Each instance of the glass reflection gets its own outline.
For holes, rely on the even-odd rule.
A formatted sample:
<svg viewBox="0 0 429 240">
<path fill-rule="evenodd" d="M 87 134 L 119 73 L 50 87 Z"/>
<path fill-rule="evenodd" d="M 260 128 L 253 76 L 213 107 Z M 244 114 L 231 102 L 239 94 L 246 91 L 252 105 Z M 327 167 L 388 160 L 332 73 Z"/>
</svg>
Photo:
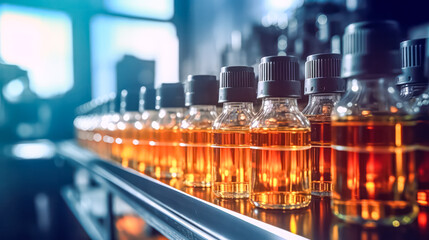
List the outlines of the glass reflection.
<svg viewBox="0 0 429 240">
<path fill-rule="evenodd" d="M 371 227 L 365 227 L 360 225 L 354 224 L 348 224 L 339 220 L 332 225 L 332 240 L 345 239 L 351 239 L 349 240 L 358 239 L 378 240 L 387 239 L 391 240 L 408 239 L 419 239 L 418 234 L 415 223 L 407 226 L 396 227 L 384 227 L 380 226 L 375 228 Z"/>
<path fill-rule="evenodd" d="M 251 214 L 251 217 L 267 223 L 287 230 L 291 232 L 307 238 L 312 238 L 311 232 L 312 228 L 312 214 L 311 209 L 307 208 L 296 210 L 267 210 L 255 208 Z"/>
<path fill-rule="evenodd" d="M 181 180 L 173 178 L 174 179 L 156 179 L 159 181 L 170 186 L 179 190 L 182 190 L 183 187 L 182 182 Z"/>
<path fill-rule="evenodd" d="M 310 207 L 313 215 L 312 222 L 312 231 L 313 239 L 329 239 L 330 234 L 329 230 L 333 217 L 330 207 L 330 201 L 331 201 L 330 197 L 322 197 L 312 196 L 312 201 Z"/>
<path fill-rule="evenodd" d="M 186 187 L 182 187 L 182 190 L 188 194 L 209 202 L 213 202 L 214 196 L 213 196 L 211 188 L 202 188 Z"/>
<path fill-rule="evenodd" d="M 239 213 L 244 215 L 248 215 L 251 213 L 252 207 L 252 206 L 248 200 L 249 199 L 227 199 L 215 198 L 214 202 L 215 204 L 230 210 L 232 210 Z"/>
</svg>

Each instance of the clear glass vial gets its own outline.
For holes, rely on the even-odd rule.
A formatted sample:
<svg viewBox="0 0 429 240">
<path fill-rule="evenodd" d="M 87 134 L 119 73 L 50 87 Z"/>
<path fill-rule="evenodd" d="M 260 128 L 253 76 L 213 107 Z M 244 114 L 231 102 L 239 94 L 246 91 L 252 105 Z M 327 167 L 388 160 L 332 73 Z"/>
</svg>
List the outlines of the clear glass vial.
<svg viewBox="0 0 429 240">
<path fill-rule="evenodd" d="M 429 89 L 426 89 L 421 95 L 414 97 L 415 100 L 412 106 L 413 112 L 416 117 L 415 137 L 417 145 L 416 157 L 417 179 L 418 190 L 417 195 L 417 202 L 423 206 L 429 206 L 429 137 Z M 415 42 L 418 46 L 413 47 L 415 58 L 408 59 L 407 63 L 412 59 L 414 67 L 408 69 L 408 73 L 412 80 L 428 84 L 429 72 L 429 65 L 427 65 L 429 61 L 429 53 L 427 41 L 428 39 L 419 39 L 402 42 L 403 45 L 406 42 Z M 403 67 L 403 73 L 405 76 L 406 72 Z M 426 71 L 423 70 L 426 65 Z M 426 46 L 423 48 L 420 46 Z M 421 58 L 422 54 L 424 58 Z"/>
<path fill-rule="evenodd" d="M 311 200 L 310 124 L 307 118 L 299 111 L 297 101 L 300 96 L 301 84 L 298 80 L 299 71 L 298 60 L 292 56 L 270 56 L 261 59 L 260 68 L 260 76 L 258 86 L 258 97 L 263 99 L 262 107 L 251 123 L 251 141 L 252 163 L 251 188 L 250 201 L 257 207 L 268 209 L 296 209 L 308 206 Z"/>
<path fill-rule="evenodd" d="M 156 108 L 159 109 L 158 118 L 152 124 L 154 131 L 154 170 L 151 175 L 156 178 L 165 178 L 163 179 L 179 178 L 183 176 L 182 164 L 184 160 L 184 149 L 180 147 L 181 137 L 180 126 L 185 114 L 185 101 L 183 84 L 179 83 L 164 83 L 157 89 Z"/>
<path fill-rule="evenodd" d="M 395 85 L 395 76 L 400 72 L 398 45 L 399 34 L 398 25 L 391 21 L 376 21 L 372 22 L 362 22 L 350 24 L 345 30 L 343 51 L 342 76 L 347 79 L 346 93 L 336 105 L 332 114 L 333 181 L 332 208 L 334 214 L 345 221 L 361 223 L 370 227 L 379 224 L 397 226 L 410 223 L 414 220 L 418 212 L 416 197 L 415 160 L 412 145 L 413 138 L 411 129 L 413 122 L 409 120 L 411 112 L 407 104 L 401 101 Z"/>
<path fill-rule="evenodd" d="M 305 81 L 304 94 L 309 96 L 309 100 L 308 104 L 303 111 L 303 114 L 309 119 L 311 127 L 311 151 L 310 156 L 312 163 L 312 182 L 311 191 L 313 195 L 331 196 L 331 133 L 331 113 L 335 105 L 339 100 L 345 89 L 345 81 L 340 77 L 341 73 L 341 54 L 330 54 L 317 54 L 308 56 L 305 65 Z"/>
<path fill-rule="evenodd" d="M 253 103 L 256 99 L 255 77 L 253 68 L 244 66 L 230 66 L 221 68 L 220 78 L 219 99 L 219 103 L 223 103 L 223 108 L 221 113 L 215 121 L 213 126 L 214 132 L 213 146 L 214 150 L 213 169 L 213 191 L 216 196 L 220 198 L 248 198 L 250 193 L 251 158 L 250 153 L 250 134 L 249 130 L 251 121 L 254 116 L 253 109 Z"/>
<path fill-rule="evenodd" d="M 216 76 L 210 75 L 189 75 L 185 84 L 185 105 L 189 107 L 189 112 L 181 124 L 182 140 L 181 146 L 184 147 L 185 153 L 183 168 L 184 175 L 183 178 L 183 185 L 190 187 L 210 187 L 212 182 L 212 173 L 213 151 L 211 146 L 213 142 L 213 124 L 217 116 L 216 110 L 217 98 L 217 84 Z"/>
<path fill-rule="evenodd" d="M 139 112 L 141 113 L 141 117 L 139 121 L 135 122 L 134 127 L 137 132 L 136 136 L 137 140 L 137 144 L 135 148 L 135 152 L 134 156 L 136 163 L 136 170 L 147 175 L 151 175 L 154 170 L 154 157 L 155 157 L 153 149 L 154 139 L 154 130 L 152 127 L 153 122 L 158 118 L 158 112 L 156 109 L 156 90 L 152 88 L 146 87 L 141 87 L 140 91 L 139 102 Z"/>
<path fill-rule="evenodd" d="M 137 162 L 134 159 L 136 146 L 138 144 L 137 137 L 137 130 L 134 125 L 141 120 L 141 115 L 138 111 L 138 106 L 139 98 L 138 91 L 121 90 L 120 107 L 120 112 L 119 119 L 115 120 L 115 124 L 112 132 L 112 136 L 114 140 L 112 144 L 112 158 L 122 164 L 122 166 L 131 168 L 136 169 Z"/>
</svg>

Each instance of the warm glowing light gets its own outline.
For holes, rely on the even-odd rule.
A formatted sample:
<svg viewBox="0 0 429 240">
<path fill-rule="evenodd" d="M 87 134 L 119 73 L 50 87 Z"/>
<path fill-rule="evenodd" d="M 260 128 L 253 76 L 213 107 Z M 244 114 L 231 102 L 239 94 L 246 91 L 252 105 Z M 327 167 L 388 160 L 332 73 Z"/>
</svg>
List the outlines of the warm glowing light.
<svg viewBox="0 0 429 240">
<path fill-rule="evenodd" d="M 119 218 L 116 223 L 116 227 L 120 235 L 124 234 L 124 236 L 128 236 L 130 235 L 138 237 L 144 234 L 144 229 L 145 223 L 142 219 L 137 216 L 134 216 L 130 215 L 128 216 L 124 216 Z"/>
<path fill-rule="evenodd" d="M 428 205 L 428 203 L 427 194 L 424 192 L 418 192 L 417 195 L 417 202 L 418 200 L 419 204 L 424 205 Z"/>
<path fill-rule="evenodd" d="M 398 220 L 394 220 L 392 223 L 393 226 L 395 227 L 399 227 L 400 226 L 400 222 Z"/>
<path fill-rule="evenodd" d="M 417 220 L 418 224 L 421 229 L 426 229 L 428 225 L 428 216 L 427 212 L 423 211 L 421 211 L 418 215 Z"/>
<path fill-rule="evenodd" d="M 395 123 L 395 145 L 398 146 L 402 146 L 402 128 L 401 124 L 397 123 L 396 125 Z"/>
<path fill-rule="evenodd" d="M 292 217 L 290 223 L 290 230 L 291 232 L 296 234 L 297 232 L 297 226 L 296 222 L 295 217 Z"/>
<path fill-rule="evenodd" d="M 372 219 L 377 220 L 381 219 L 380 218 L 380 215 L 378 211 L 372 211 L 371 214 Z"/>
<path fill-rule="evenodd" d="M 367 182 L 365 185 L 368 192 L 368 195 L 373 196 L 375 193 L 375 186 L 374 182 Z"/>
</svg>

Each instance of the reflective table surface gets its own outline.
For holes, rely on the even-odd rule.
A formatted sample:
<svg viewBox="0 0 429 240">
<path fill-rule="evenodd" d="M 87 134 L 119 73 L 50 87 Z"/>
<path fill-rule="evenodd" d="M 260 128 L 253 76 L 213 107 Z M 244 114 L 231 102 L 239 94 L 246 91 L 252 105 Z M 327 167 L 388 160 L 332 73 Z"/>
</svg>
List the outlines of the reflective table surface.
<svg viewBox="0 0 429 240">
<path fill-rule="evenodd" d="M 216 198 L 210 188 L 195 188 L 182 186 L 179 180 L 175 179 L 167 180 L 156 180 L 131 169 L 126 169 L 116 163 L 100 159 L 93 154 L 71 142 L 59 144 L 59 154 L 64 158 L 79 167 L 87 169 L 90 174 L 105 187 L 128 203 L 146 222 L 169 238 L 182 239 L 302 239 L 408 239 L 429 239 L 429 208 L 421 207 L 417 219 L 411 225 L 396 227 L 366 227 L 359 225 L 346 223 L 333 216 L 330 207 L 330 197 L 313 197 L 309 207 L 298 210 L 267 210 L 256 208 L 246 199 L 233 200 Z"/>
</svg>

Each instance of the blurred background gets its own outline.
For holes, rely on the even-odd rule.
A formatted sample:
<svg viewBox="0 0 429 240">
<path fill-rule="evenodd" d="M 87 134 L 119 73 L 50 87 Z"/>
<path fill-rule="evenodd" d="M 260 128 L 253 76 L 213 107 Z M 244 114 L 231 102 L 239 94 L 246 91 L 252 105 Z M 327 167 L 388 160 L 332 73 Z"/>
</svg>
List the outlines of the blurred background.
<svg viewBox="0 0 429 240">
<path fill-rule="evenodd" d="M 390 0 L 157 0 L 0 0 L 0 141 L 4 157 L 0 161 L 0 208 L 5 217 L 0 217 L 0 235 L 11 237 L 42 238 L 56 238 L 67 235 L 72 239 L 85 236 L 59 196 L 57 190 L 63 182 L 71 181 L 71 174 L 67 172 L 50 171 L 60 165 L 62 161 L 50 161 L 54 155 L 52 142 L 73 138 L 73 122 L 76 107 L 89 101 L 123 89 L 137 89 L 142 85 L 157 87 L 162 83 L 182 81 L 189 74 L 211 74 L 218 75 L 221 67 L 227 65 L 256 65 L 264 55 L 296 55 L 303 63 L 307 55 L 328 52 L 341 52 L 342 36 L 345 26 L 355 21 L 381 19 L 392 19 L 398 21 L 401 27 L 403 39 L 429 37 L 429 18 L 426 1 L 416 0 L 400 1 Z M 50 216 L 40 214 L 48 208 Z M 35 161 L 16 161 L 16 159 L 32 159 Z M 67 232 L 70 226 L 76 226 L 72 232 Z"/>
<path fill-rule="evenodd" d="M 318 0 L 218 0 L 214 1 L 204 0 L 61 0 L 1 0 L 0 5 L 0 130 L 0 141 L 5 143 L 44 138 L 55 140 L 73 138 L 72 123 L 76 107 L 90 100 L 124 89 L 137 89 L 140 85 L 157 86 L 164 82 L 178 82 L 190 74 L 218 74 L 223 65 L 256 65 L 263 56 L 288 54 L 298 56 L 303 63 L 309 54 L 328 52 L 340 52 L 343 29 L 349 23 L 362 20 L 379 19 L 393 19 L 400 23 L 404 39 L 427 37 L 429 29 L 429 16 L 422 1 Z"/>
</svg>

